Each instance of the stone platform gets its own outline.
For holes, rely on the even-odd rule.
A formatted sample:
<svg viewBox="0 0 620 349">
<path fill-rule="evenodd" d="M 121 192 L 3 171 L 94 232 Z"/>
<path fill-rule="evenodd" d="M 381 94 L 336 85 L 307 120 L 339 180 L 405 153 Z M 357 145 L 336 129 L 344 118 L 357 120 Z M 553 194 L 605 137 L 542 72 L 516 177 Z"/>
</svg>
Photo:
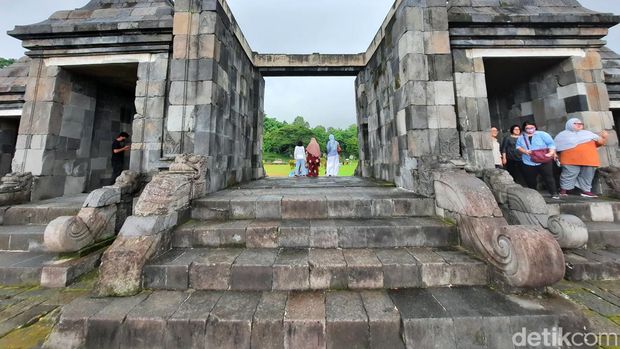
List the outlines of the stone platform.
<svg viewBox="0 0 620 349">
<path fill-rule="evenodd" d="M 413 289 L 387 291 L 339 291 L 305 292 L 168 291 L 146 292 L 129 298 L 80 298 L 64 308 L 60 321 L 46 343 L 48 348 L 150 348 L 410 348 L 512 348 L 512 335 L 523 330 L 536 331 L 561 325 L 566 331 L 583 328 L 585 322 L 570 303 L 554 297 L 548 298 L 508 297 L 485 287 Z"/>
</svg>

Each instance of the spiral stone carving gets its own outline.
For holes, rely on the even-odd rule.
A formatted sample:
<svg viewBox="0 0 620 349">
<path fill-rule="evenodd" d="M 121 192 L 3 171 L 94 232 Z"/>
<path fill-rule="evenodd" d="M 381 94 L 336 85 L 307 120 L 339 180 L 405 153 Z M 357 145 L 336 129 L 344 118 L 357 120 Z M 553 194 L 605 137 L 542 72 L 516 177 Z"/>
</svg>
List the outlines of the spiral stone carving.
<svg viewBox="0 0 620 349">
<path fill-rule="evenodd" d="M 553 235 L 562 248 L 582 248 L 588 241 L 588 232 L 587 227 L 581 219 L 573 215 L 562 214 L 549 217 L 547 225 L 548 225 L 548 229 Z"/>
<path fill-rule="evenodd" d="M 588 241 L 588 233 L 586 225 L 578 217 L 570 215 L 564 215 L 549 217 L 548 207 L 544 199 L 540 193 L 532 189 L 525 188 L 511 181 L 507 181 L 507 177 L 512 178 L 506 171 L 494 169 L 485 171 L 484 176 L 485 182 L 491 189 L 496 198 L 504 198 L 505 200 L 497 200 L 506 214 L 507 218 L 511 224 L 532 225 L 548 229 L 558 242 L 562 248 L 582 248 Z"/>
<path fill-rule="evenodd" d="M 565 269 L 563 253 L 558 243 L 550 233 L 539 226 L 508 225 L 506 219 L 495 213 L 500 210 L 492 194 L 483 182 L 473 176 L 463 172 L 446 172 L 438 175 L 435 181 L 435 190 L 437 197 L 437 205 L 457 217 L 458 228 L 463 246 L 475 252 L 496 268 L 510 286 L 524 288 L 534 288 L 547 286 L 555 283 L 563 278 Z M 495 209 L 489 207 L 491 200 L 495 205 Z M 483 185 L 487 190 L 480 189 Z"/>
</svg>

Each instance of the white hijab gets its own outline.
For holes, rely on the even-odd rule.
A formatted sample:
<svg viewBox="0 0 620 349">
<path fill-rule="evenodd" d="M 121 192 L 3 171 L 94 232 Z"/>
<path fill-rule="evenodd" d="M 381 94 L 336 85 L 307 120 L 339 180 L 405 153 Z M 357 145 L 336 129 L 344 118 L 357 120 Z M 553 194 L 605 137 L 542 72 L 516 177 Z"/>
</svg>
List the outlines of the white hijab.
<svg viewBox="0 0 620 349">
<path fill-rule="evenodd" d="M 584 130 L 576 131 L 574 124 L 582 121 L 577 118 L 573 118 L 568 120 L 565 127 L 565 131 L 560 132 L 554 139 L 557 151 L 562 151 L 571 149 L 576 147 L 581 144 L 587 143 L 594 140 L 598 140 L 599 136 L 594 133 L 590 131 Z"/>
</svg>

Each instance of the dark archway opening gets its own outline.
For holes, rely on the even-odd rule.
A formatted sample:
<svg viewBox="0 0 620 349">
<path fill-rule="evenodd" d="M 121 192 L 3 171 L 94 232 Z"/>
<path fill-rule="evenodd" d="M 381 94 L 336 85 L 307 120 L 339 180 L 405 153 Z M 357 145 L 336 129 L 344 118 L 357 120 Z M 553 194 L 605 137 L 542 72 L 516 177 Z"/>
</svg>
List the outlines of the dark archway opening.
<svg viewBox="0 0 620 349">
<path fill-rule="evenodd" d="M 67 90 L 61 97 L 64 108 L 60 135 L 67 141 L 67 152 L 64 159 L 66 180 L 65 187 L 72 186 L 71 190 L 65 189 L 65 193 L 72 192 L 90 191 L 113 183 L 111 162 L 112 142 L 121 131 L 131 134 L 133 119 L 135 112 L 135 94 L 137 78 L 137 64 L 105 64 L 103 65 L 73 66 L 62 68 L 65 73 L 62 82 L 67 84 Z M 125 170 L 129 164 L 129 152 L 125 152 Z"/>
</svg>

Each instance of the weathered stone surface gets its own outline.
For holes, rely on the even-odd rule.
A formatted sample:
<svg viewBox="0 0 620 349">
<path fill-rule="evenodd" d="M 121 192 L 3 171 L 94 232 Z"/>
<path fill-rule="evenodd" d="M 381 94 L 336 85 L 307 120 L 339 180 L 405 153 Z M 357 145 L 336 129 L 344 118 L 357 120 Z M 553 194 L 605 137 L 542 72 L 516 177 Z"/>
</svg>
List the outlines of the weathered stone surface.
<svg viewBox="0 0 620 349">
<path fill-rule="evenodd" d="M 235 261 L 231 269 L 231 289 L 236 290 L 272 290 L 273 274 L 272 267 L 277 257 L 277 250 L 267 249 L 255 249 L 253 250 L 244 250 Z"/>
<path fill-rule="evenodd" d="M 77 216 L 65 216 L 57 218 L 48 224 L 45 231 L 44 236 L 46 246 L 52 251 L 62 252 L 71 251 L 76 251 L 94 242 L 95 238 L 90 231 L 83 220 Z"/>
<path fill-rule="evenodd" d="M 368 348 L 370 345 L 370 337 L 368 319 L 362 300 L 359 294 L 350 292 L 336 291 L 327 294 L 325 303 L 326 321 L 326 336 L 328 348 Z"/>
<path fill-rule="evenodd" d="M 285 348 L 326 348 L 326 336 L 325 331 L 326 327 L 325 312 L 325 296 L 320 293 L 291 293 L 287 302 L 284 319 L 285 337 Z"/>
<path fill-rule="evenodd" d="M 564 261 L 560 247 L 551 234 L 539 226 L 509 226 L 505 219 L 499 215 L 487 214 L 499 209 L 492 194 L 483 182 L 473 177 L 455 172 L 450 172 L 447 176 L 443 172 L 435 182 L 438 206 L 454 213 L 456 217 L 463 246 L 471 250 L 498 269 L 510 286 L 521 287 L 540 287 L 553 284 L 561 279 L 564 272 Z M 459 193 L 459 195 L 451 194 L 456 203 L 441 201 L 439 194 L 443 192 Z M 486 202 L 486 216 L 475 213 L 480 201 Z M 480 188 L 475 195 L 472 191 L 476 188 Z M 467 210 L 475 207 L 474 213 Z"/>
<path fill-rule="evenodd" d="M 0 181 L 0 206 L 24 203 L 30 201 L 30 194 L 33 183 L 33 178 L 32 173 L 28 172 L 23 173 L 19 172 L 14 172 L 4 175 Z"/>
<path fill-rule="evenodd" d="M 327 289 L 325 288 L 342 289 L 348 287 L 347 265 L 341 250 L 331 249 L 326 250 L 322 249 L 310 249 L 309 254 L 310 280 L 310 289 Z"/>
<path fill-rule="evenodd" d="M 167 321 L 165 333 L 165 346 L 179 348 L 200 348 L 204 347 L 206 339 L 206 324 L 210 313 L 222 296 L 222 293 L 214 292 L 203 292 L 199 291 L 191 294 L 187 300 L 183 302 L 179 308 Z"/>
<path fill-rule="evenodd" d="M 541 228 L 528 226 L 509 226 L 495 218 L 484 218 L 460 217 L 459 226 L 464 245 L 479 254 L 500 270 L 511 285 L 522 287 L 540 287 L 558 282 L 564 276 L 564 261 L 560 246 L 549 233 Z"/>
<path fill-rule="evenodd" d="M 250 348 L 252 324 L 253 316 L 260 301 L 260 294 L 232 293 L 225 293 L 210 314 L 206 328 L 206 347 L 221 348 Z"/>
<path fill-rule="evenodd" d="M 606 184 L 609 189 L 609 195 L 615 198 L 620 199 L 620 168 L 616 167 L 608 167 L 606 168 L 601 168 L 597 171 L 604 179 Z"/>
<path fill-rule="evenodd" d="M 515 186 L 508 188 L 508 205 L 510 209 L 516 210 L 522 212 L 534 214 L 548 214 L 548 208 L 544 199 L 536 190 L 518 186 Z"/>
<path fill-rule="evenodd" d="M 145 236 L 121 237 L 117 238 L 110 248 L 105 252 L 103 256 L 99 274 L 99 278 L 95 289 L 97 293 L 102 296 L 125 296 L 137 294 L 140 290 L 143 266 L 146 262 L 160 247 L 162 238 L 162 234 Z"/>
<path fill-rule="evenodd" d="M 273 265 L 273 289 L 278 290 L 306 290 L 310 288 L 308 258 L 308 250 L 282 250 L 279 254 Z"/>
<path fill-rule="evenodd" d="M 547 224 L 549 230 L 562 248 L 580 248 L 584 246 L 588 243 L 588 231 L 587 227 L 583 221 L 577 217 L 572 215 L 555 215 L 550 217 Z"/>
<path fill-rule="evenodd" d="M 265 348 L 284 349 L 284 339 L 285 335 L 283 322 L 288 294 L 283 292 L 264 292 L 253 317 L 251 342 L 254 347 L 259 348 Z"/>
<path fill-rule="evenodd" d="M 97 189 L 91 192 L 85 201 L 83 207 L 90 207 L 97 208 L 120 203 L 121 199 L 121 192 L 120 188 L 112 187 L 103 188 Z"/>
<path fill-rule="evenodd" d="M 146 187 L 137 202 L 133 213 L 138 216 L 165 215 L 189 206 L 191 196 L 192 188 L 189 176 L 184 174 L 165 174 L 156 176 Z"/>
<path fill-rule="evenodd" d="M 380 347 L 400 349 L 405 347 L 401 333 L 402 331 L 399 311 L 385 291 L 362 291 L 360 293 L 366 313 L 367 313 L 369 325 L 370 343 L 370 348 L 376 348 Z"/>
<path fill-rule="evenodd" d="M 501 216 L 501 213 L 490 190 L 484 183 L 473 176 L 462 173 L 454 172 L 444 172 L 437 175 L 434 183 L 437 206 L 446 210 L 463 215 L 474 217 L 486 217 Z"/>
<path fill-rule="evenodd" d="M 172 228 L 178 223 L 178 214 L 174 212 L 167 215 L 137 216 L 132 216 L 128 217 L 120 231 L 119 235 L 127 238 L 131 237 L 150 236 L 155 236 Z"/>
<path fill-rule="evenodd" d="M 189 273 L 189 279 L 190 287 L 200 290 L 226 290 L 230 288 L 231 268 L 236 259 L 243 250 L 238 249 L 220 249 L 210 251 L 209 253 L 203 254 L 192 262 Z"/>
<path fill-rule="evenodd" d="M 352 289 L 361 288 L 379 288 L 383 286 L 383 272 L 381 263 L 372 250 L 345 250 L 342 252 L 347 263 L 348 279 L 348 287 Z"/>
</svg>

